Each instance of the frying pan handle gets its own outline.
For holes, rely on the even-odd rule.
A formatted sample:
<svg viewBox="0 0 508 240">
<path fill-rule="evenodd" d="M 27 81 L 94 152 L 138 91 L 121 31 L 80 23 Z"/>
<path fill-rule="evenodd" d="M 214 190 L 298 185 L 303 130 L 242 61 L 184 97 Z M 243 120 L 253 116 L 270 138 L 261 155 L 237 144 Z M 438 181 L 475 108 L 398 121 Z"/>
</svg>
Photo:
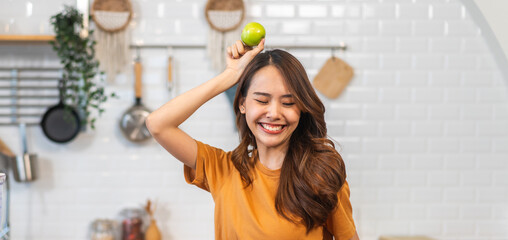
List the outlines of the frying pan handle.
<svg viewBox="0 0 508 240">
<path fill-rule="evenodd" d="M 138 59 L 137 58 L 134 65 L 135 79 L 135 95 L 136 99 L 140 99 L 142 95 L 142 79 L 141 81 L 142 73 L 142 68 L 141 61 Z"/>
<path fill-rule="evenodd" d="M 66 91 L 65 80 L 63 79 L 59 79 L 58 83 L 59 97 L 59 102 L 62 103 L 63 103 L 64 99 L 64 95 Z"/>
</svg>

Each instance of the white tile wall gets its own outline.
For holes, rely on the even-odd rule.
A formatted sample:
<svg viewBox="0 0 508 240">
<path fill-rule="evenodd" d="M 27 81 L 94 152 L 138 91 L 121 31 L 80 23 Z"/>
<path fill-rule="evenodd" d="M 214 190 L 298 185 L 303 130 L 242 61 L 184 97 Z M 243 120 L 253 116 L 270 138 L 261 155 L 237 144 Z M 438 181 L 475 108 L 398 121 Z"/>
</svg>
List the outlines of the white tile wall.
<svg viewBox="0 0 508 240">
<path fill-rule="evenodd" d="M 423 234 L 439 239 L 508 239 L 508 105 L 507 80 L 502 78 L 479 29 L 458 0 L 411 1 L 399 0 L 363 0 L 310 1 L 246 1 L 247 19 L 261 22 L 267 29 L 267 44 L 331 44 L 343 41 L 349 45 L 349 51 L 340 55 L 355 68 L 356 76 L 341 97 L 334 100 L 323 98 L 330 136 L 336 141 L 346 163 L 356 224 L 361 239 L 375 240 L 381 235 L 402 234 Z M 115 91 L 120 97 L 107 103 L 105 113 L 98 123 L 97 130 L 83 132 L 72 143 L 61 145 L 49 142 L 38 127 L 29 128 L 29 144 L 40 160 L 39 179 L 31 184 L 12 184 L 12 238 L 46 240 L 87 239 L 88 226 L 95 218 L 116 218 L 121 209 L 127 206 L 139 206 L 148 198 L 157 199 L 159 204 L 156 216 L 165 239 L 213 239 L 213 203 L 209 194 L 184 183 L 182 165 L 153 141 L 140 145 L 130 143 L 123 138 L 117 126 L 120 115 L 132 104 L 132 72 L 128 71 L 107 87 L 108 92 Z M 203 13 L 206 1 L 155 1 L 133 0 L 135 15 L 131 26 L 133 43 L 205 43 L 208 29 Z M 145 104 L 154 109 L 177 94 L 196 86 L 215 75 L 204 49 L 174 49 L 176 89 L 172 94 L 165 89 L 167 52 L 159 49 L 143 49 Z M 202 108 L 181 127 L 195 138 L 227 150 L 233 149 L 237 143 L 237 135 L 233 128 L 233 116 L 225 95 L 220 95 Z M 46 4 L 29 1 L 0 0 L 0 34 L 46 34 L 51 32 L 47 19 L 72 1 L 52 1 Z M 59 63 L 49 46 L 0 46 L 0 66 L 50 66 Z M 293 53 L 301 59 L 311 79 L 331 53 L 327 50 L 306 50 L 292 49 Z M 16 127 L 1 126 L 0 136 L 15 152 L 20 153 L 20 141 Z M 26 17 L 26 2 L 33 2 L 33 16 Z"/>
</svg>

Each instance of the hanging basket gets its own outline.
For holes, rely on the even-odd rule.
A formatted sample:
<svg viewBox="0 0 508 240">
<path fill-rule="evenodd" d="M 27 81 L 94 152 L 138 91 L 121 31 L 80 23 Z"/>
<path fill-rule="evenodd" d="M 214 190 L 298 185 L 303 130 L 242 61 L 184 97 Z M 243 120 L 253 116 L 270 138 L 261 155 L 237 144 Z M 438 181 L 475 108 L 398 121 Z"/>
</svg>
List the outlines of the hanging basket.
<svg viewBox="0 0 508 240">
<path fill-rule="evenodd" d="M 212 29 L 222 32 L 230 31 L 237 28 L 242 22 L 245 16 L 245 9 L 244 4 L 242 0 L 209 0 L 206 5 L 205 9 L 205 13 L 206 19 Z"/>
<path fill-rule="evenodd" d="M 123 30 L 127 27 L 132 17 L 132 6 L 129 0 L 95 0 L 93 4 L 91 9 L 92 17 L 97 26 L 102 30 L 108 32 L 115 32 Z"/>
</svg>

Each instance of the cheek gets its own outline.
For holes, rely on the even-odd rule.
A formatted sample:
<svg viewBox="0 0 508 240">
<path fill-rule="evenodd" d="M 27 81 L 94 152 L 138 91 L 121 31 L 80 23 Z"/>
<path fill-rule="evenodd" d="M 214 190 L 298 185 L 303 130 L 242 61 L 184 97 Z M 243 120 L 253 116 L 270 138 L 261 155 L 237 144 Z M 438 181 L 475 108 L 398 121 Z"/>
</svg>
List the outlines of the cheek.
<svg viewBox="0 0 508 240">
<path fill-rule="evenodd" d="M 300 111 L 298 110 L 294 110 L 288 113 L 288 120 L 292 123 L 294 124 L 299 122 L 300 116 Z"/>
<path fill-rule="evenodd" d="M 245 106 L 245 113 L 247 120 L 256 120 L 256 118 L 259 118 L 262 114 L 263 116 L 263 108 L 258 107 L 255 103 L 247 103 Z"/>
<path fill-rule="evenodd" d="M 247 124 L 250 126 L 253 124 L 255 124 L 259 116 L 259 115 L 258 111 L 254 108 L 248 108 L 246 107 L 245 117 L 246 117 Z"/>
</svg>

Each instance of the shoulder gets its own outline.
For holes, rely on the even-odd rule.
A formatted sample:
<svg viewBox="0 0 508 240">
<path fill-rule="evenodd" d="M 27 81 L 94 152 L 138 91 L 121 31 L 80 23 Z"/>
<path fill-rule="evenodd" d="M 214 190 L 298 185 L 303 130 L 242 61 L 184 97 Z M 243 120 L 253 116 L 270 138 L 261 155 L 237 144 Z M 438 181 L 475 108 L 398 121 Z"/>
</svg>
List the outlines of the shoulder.
<svg viewBox="0 0 508 240">
<path fill-rule="evenodd" d="M 187 182 L 198 186 L 214 194 L 219 189 L 220 189 L 225 179 L 227 179 L 233 169 L 231 161 L 231 152 L 227 152 L 219 148 L 214 147 L 197 140 L 195 140 L 197 144 L 196 170 L 186 167 L 184 172 Z"/>
<path fill-rule="evenodd" d="M 198 154 L 198 158 L 201 157 L 208 157 L 215 156 L 219 158 L 229 158 L 230 160 L 232 152 L 230 151 L 227 152 L 220 148 L 218 148 L 202 142 L 198 140 L 195 140 L 197 145 L 198 151 L 197 156 Z"/>
<path fill-rule="evenodd" d="M 209 170 L 208 173 L 210 174 L 213 172 L 217 174 L 228 174 L 228 172 L 232 171 L 234 167 L 232 161 L 232 152 L 230 151 L 227 152 L 220 148 L 215 147 L 205 143 L 195 140 L 197 144 L 198 148 L 197 155 L 197 160 L 196 158 L 197 163 L 202 164 L 205 170 Z"/>
<path fill-rule="evenodd" d="M 341 194 L 346 194 L 348 198 L 350 195 L 350 189 L 349 185 L 347 181 L 344 181 L 344 182 L 340 189 L 338 193 Z"/>
</svg>

